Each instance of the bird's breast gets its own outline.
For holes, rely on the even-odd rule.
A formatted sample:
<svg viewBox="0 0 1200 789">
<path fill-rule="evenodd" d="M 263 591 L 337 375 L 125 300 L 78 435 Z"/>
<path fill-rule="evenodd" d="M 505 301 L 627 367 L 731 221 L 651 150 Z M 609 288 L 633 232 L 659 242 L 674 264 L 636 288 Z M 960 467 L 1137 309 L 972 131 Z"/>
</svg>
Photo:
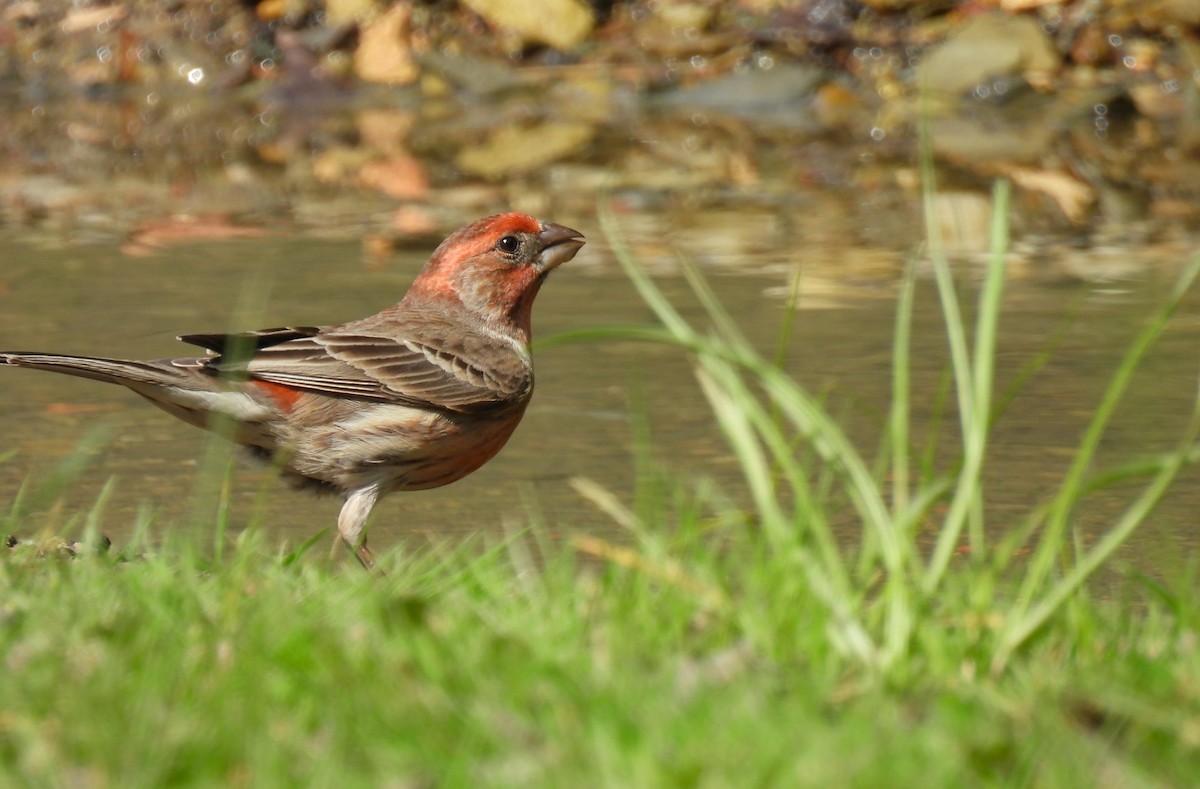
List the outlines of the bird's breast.
<svg viewBox="0 0 1200 789">
<path fill-rule="evenodd" d="M 475 471 L 498 453 L 515 430 L 525 411 L 527 400 L 505 409 L 478 413 L 458 413 L 380 403 L 364 404 L 330 423 L 326 430 L 306 431 L 289 464 L 302 474 L 321 479 L 345 490 L 358 487 L 367 482 L 378 483 L 388 490 L 427 489 L 451 483 Z"/>
</svg>

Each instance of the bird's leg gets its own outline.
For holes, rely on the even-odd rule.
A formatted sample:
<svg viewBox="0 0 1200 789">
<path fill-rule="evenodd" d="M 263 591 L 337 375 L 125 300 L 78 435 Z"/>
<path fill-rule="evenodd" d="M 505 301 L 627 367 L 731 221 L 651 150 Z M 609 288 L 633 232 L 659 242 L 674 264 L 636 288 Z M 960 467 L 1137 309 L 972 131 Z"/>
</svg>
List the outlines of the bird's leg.
<svg viewBox="0 0 1200 789">
<path fill-rule="evenodd" d="M 372 553 L 367 546 L 365 536 L 359 545 L 356 551 L 356 555 L 365 570 L 369 572 L 376 569 L 375 561 Z M 382 570 L 377 571 L 382 573 Z"/>
<path fill-rule="evenodd" d="M 367 546 L 365 530 L 366 521 L 379 495 L 379 488 L 375 484 L 352 491 L 347 497 L 338 517 L 338 532 L 342 540 L 349 549 L 353 551 L 365 569 L 370 570 L 375 566 L 374 558 Z"/>
</svg>

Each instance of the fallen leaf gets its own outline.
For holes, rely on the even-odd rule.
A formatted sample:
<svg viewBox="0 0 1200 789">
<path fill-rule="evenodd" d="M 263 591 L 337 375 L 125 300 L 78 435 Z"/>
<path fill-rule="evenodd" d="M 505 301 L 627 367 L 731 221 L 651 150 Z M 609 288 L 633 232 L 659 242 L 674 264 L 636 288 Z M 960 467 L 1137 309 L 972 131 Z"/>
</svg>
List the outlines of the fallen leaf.
<svg viewBox="0 0 1200 789">
<path fill-rule="evenodd" d="M 1054 200 L 1068 220 L 1075 224 L 1083 222 L 1087 215 L 1087 209 L 1095 200 L 1095 194 L 1090 186 L 1066 173 L 1028 168 L 1012 167 L 1006 168 L 1009 177 L 1018 185 L 1026 189 L 1043 193 Z"/>
<path fill-rule="evenodd" d="M 164 219 L 145 223 L 132 230 L 121 248 L 122 253 L 132 256 L 147 256 L 170 244 L 200 241 L 225 240 L 236 238 L 261 237 L 267 232 L 264 228 L 234 224 L 226 217 L 220 215 L 171 216 Z"/>
</svg>

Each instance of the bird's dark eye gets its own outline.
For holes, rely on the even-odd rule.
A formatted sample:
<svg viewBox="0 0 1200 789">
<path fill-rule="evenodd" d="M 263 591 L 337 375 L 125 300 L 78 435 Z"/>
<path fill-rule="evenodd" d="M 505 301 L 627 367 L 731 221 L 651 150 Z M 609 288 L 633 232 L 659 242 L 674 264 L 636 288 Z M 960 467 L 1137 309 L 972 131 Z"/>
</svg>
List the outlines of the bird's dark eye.
<svg viewBox="0 0 1200 789">
<path fill-rule="evenodd" d="M 519 251 L 521 244 L 521 240 L 516 236 L 512 235 L 508 235 L 501 238 L 497 244 L 497 249 L 507 254 L 512 255 Z"/>
</svg>

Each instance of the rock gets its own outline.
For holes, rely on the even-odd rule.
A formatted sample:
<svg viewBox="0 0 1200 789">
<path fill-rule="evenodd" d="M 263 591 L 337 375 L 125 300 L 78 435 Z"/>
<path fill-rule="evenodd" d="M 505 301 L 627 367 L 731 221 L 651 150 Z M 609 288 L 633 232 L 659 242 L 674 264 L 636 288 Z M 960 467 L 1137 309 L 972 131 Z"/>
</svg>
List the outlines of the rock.
<svg viewBox="0 0 1200 789">
<path fill-rule="evenodd" d="M 415 114 L 411 111 L 402 109 L 386 108 L 367 108 L 358 112 L 355 117 L 355 124 L 362 147 L 372 151 L 390 153 L 407 151 L 406 139 L 416 122 Z"/>
<path fill-rule="evenodd" d="M 384 159 L 373 160 L 363 165 L 357 177 L 361 185 L 398 199 L 414 200 L 424 198 L 429 191 L 429 182 L 423 166 L 419 160 L 409 155 L 396 154 Z"/>
<path fill-rule="evenodd" d="M 86 190 L 81 187 L 71 184 L 56 176 L 50 175 L 34 175 L 18 180 L 13 196 L 25 210 L 34 212 L 63 210 L 73 208 L 85 200 Z"/>
<path fill-rule="evenodd" d="M 500 60 L 471 54 L 450 54 L 434 51 L 419 55 L 419 62 L 427 72 L 438 75 L 454 86 L 474 95 L 483 96 L 491 95 L 521 87 L 525 82 L 518 72 L 508 64 Z"/>
<path fill-rule="evenodd" d="M 106 30 L 122 21 L 127 17 L 129 12 L 127 7 L 121 4 L 76 8 L 67 13 L 61 24 L 62 33 L 69 34 L 100 29 Z"/>
<path fill-rule="evenodd" d="M 508 174 L 532 171 L 581 149 L 589 143 L 595 131 L 590 124 L 574 122 L 548 122 L 531 127 L 506 126 L 493 131 L 482 145 L 463 150 L 456 159 L 457 166 L 468 173 L 491 179 L 496 179 Z"/>
<path fill-rule="evenodd" d="M 411 10 L 409 6 L 401 4 L 395 6 L 362 28 L 359 45 L 354 55 L 355 72 L 363 81 L 393 84 L 406 84 L 415 81 L 418 75 L 418 69 L 412 58 L 408 42 L 408 36 Z"/>
<path fill-rule="evenodd" d="M 705 108 L 737 115 L 761 118 L 764 114 L 795 113 L 812 99 L 814 93 L 829 75 L 823 70 L 813 66 L 783 64 L 769 69 L 755 69 L 740 73 L 734 73 L 697 85 L 662 94 L 655 98 L 656 105 L 668 107 Z"/>
<path fill-rule="evenodd" d="M 1138 22 L 1148 30 L 1157 30 L 1174 26 L 1194 27 L 1200 23 L 1200 0 L 1152 0 L 1148 2 L 1143 1 L 1133 5 L 1136 11 Z"/>
<path fill-rule="evenodd" d="M 935 92 L 946 94 L 962 94 L 999 76 L 1023 75 L 1034 84 L 1059 67 L 1061 59 L 1049 36 L 1033 18 L 993 14 L 985 14 L 972 19 L 940 45 L 929 52 L 918 67 L 918 77 L 922 85 Z"/>
<path fill-rule="evenodd" d="M 357 23 L 370 18 L 376 11 L 377 7 L 374 0 L 325 0 L 325 26 L 335 28 L 345 24 Z"/>
<path fill-rule="evenodd" d="M 1021 123 L 990 112 L 978 117 L 952 117 L 935 119 L 931 124 L 931 135 L 934 150 L 938 156 L 962 165 L 1001 162 L 1034 162 L 1041 158 L 1059 136 L 1061 130 L 1052 123 Z"/>
<path fill-rule="evenodd" d="M 531 42 L 544 44 L 560 50 L 569 49 L 583 42 L 592 30 L 595 22 L 591 8 L 581 0 L 523 0 L 516 2 L 509 0 L 463 0 L 463 4 L 495 26 L 518 36 L 524 43 Z"/>
<path fill-rule="evenodd" d="M 715 16 L 716 8 L 708 5 L 686 2 L 677 3 L 658 3 L 653 5 L 654 15 L 667 24 L 686 30 L 702 31 L 708 28 Z"/>
<path fill-rule="evenodd" d="M 932 200 L 935 223 L 938 228 L 944 251 L 953 258 L 986 253 L 990 245 L 990 230 L 992 214 L 992 203 L 989 195 L 977 192 L 939 189 Z"/>
<path fill-rule="evenodd" d="M 727 33 L 712 33 L 708 31 L 717 13 L 715 6 L 684 3 L 657 3 L 652 5 L 654 15 L 636 25 L 635 37 L 638 47 L 664 57 L 685 57 L 695 53 L 714 54 L 727 51 L 738 43 Z"/>
</svg>

